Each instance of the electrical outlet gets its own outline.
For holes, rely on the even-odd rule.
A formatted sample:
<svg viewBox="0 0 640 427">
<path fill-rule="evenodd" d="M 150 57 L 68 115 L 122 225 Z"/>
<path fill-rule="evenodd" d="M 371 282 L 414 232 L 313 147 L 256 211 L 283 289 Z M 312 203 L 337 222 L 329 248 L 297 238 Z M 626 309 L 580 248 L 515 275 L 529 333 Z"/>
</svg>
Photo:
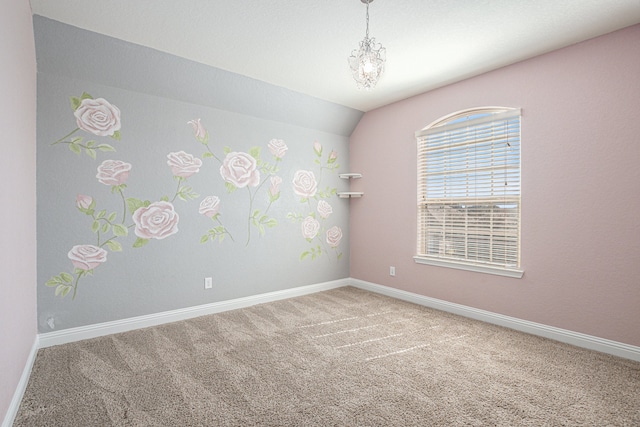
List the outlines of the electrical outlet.
<svg viewBox="0 0 640 427">
<path fill-rule="evenodd" d="M 390 276 L 395 276 L 396 272 L 395 273 L 395 268 L 394 266 L 390 266 L 389 272 Z"/>
<path fill-rule="evenodd" d="M 213 285 L 212 278 L 213 277 L 206 277 L 204 281 L 204 285 L 205 289 L 211 289 Z"/>
</svg>

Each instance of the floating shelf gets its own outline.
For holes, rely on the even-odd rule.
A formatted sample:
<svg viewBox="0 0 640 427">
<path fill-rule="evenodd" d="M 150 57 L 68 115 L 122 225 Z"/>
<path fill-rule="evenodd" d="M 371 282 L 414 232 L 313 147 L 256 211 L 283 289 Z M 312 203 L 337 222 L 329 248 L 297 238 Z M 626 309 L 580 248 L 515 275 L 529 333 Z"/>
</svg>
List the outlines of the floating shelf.
<svg viewBox="0 0 640 427">
<path fill-rule="evenodd" d="M 346 192 L 339 192 L 337 193 L 340 198 L 357 198 L 362 197 L 364 193 L 362 192 L 356 192 L 348 191 Z M 361 178 L 363 174 L 357 173 L 342 173 L 338 176 L 343 179 L 352 179 Z"/>
<path fill-rule="evenodd" d="M 339 177 L 343 179 L 349 179 L 353 178 L 353 179 L 362 177 L 362 174 L 358 173 L 341 173 L 343 174 L 339 174 Z"/>
<path fill-rule="evenodd" d="M 357 198 L 362 197 L 364 193 L 362 192 L 338 192 L 337 195 L 341 198 Z"/>
</svg>

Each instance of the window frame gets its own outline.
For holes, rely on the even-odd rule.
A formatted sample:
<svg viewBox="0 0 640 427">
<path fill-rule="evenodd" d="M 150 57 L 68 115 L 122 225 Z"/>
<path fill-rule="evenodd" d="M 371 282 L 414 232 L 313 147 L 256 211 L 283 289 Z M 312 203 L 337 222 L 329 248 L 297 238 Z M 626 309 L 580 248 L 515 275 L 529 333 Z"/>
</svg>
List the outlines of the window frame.
<svg viewBox="0 0 640 427">
<path fill-rule="evenodd" d="M 413 259 L 417 263 L 498 275 L 516 278 L 521 278 L 525 272 L 521 269 L 521 190 L 521 173 L 522 169 L 521 140 L 522 110 L 518 108 L 489 106 L 465 109 L 443 116 L 422 129 L 415 132 L 417 151 L 417 228 L 416 254 Z M 459 256 L 453 256 L 430 253 L 427 248 L 430 244 L 428 233 L 429 229 L 428 222 L 436 222 L 424 219 L 430 214 L 425 212 L 428 204 L 427 179 L 428 151 L 439 151 L 432 145 L 428 145 L 428 136 L 441 135 L 452 130 L 464 128 L 474 129 L 487 124 L 492 125 L 517 118 L 517 187 L 512 187 L 508 190 L 517 190 L 517 196 L 509 195 L 509 204 L 517 204 L 516 215 L 511 216 L 512 233 L 516 234 L 515 254 L 516 261 L 515 265 L 507 265 L 507 249 L 513 249 L 503 240 L 503 248 L 506 265 L 496 265 L 492 258 L 487 261 L 463 259 Z M 438 205 L 445 206 L 449 204 L 462 203 L 453 196 L 440 196 Z M 469 242 L 470 233 L 465 226 L 465 233 L 456 236 L 464 236 L 464 254 L 470 252 L 472 246 Z M 491 214 L 498 209 L 495 203 L 501 200 L 498 196 L 493 195 L 487 198 L 493 202 L 482 202 L 487 206 L 493 203 Z M 449 244 L 454 238 L 448 237 L 446 225 L 440 226 L 444 235 L 439 243 Z M 489 239 L 492 245 L 495 236 L 500 237 L 493 229 L 492 224 L 491 231 L 479 236 Z M 470 223 L 469 206 L 463 206 L 465 224 Z M 478 143 L 477 138 L 466 144 L 461 145 L 474 150 Z M 500 169 L 491 156 L 491 171 L 496 171 Z M 478 191 L 474 188 L 472 197 L 487 199 L 483 196 L 478 196 Z M 506 237 L 507 220 L 503 218 L 503 226 Z M 476 254 L 485 254 L 476 244 Z M 472 167 L 467 175 L 476 173 Z M 459 158 L 468 159 L 466 153 Z M 452 172 L 447 168 L 444 176 Z M 449 187 L 443 184 L 444 192 Z M 505 189 L 504 196 L 505 204 L 507 199 Z M 432 205 L 437 203 L 432 196 Z M 517 221 L 517 225 L 513 228 L 513 221 Z M 491 152 L 492 157 L 494 152 L 492 145 Z M 491 184 L 492 193 L 495 184 Z M 459 228 L 454 231 L 459 234 Z"/>
</svg>

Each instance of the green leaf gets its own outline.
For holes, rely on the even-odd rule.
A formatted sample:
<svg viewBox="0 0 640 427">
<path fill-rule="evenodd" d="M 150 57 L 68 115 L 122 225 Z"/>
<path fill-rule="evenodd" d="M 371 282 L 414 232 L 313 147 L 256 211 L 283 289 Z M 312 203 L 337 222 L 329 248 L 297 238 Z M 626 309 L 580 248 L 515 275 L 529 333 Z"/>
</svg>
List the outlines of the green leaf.
<svg viewBox="0 0 640 427">
<path fill-rule="evenodd" d="M 114 235 L 119 236 L 117 237 L 127 236 L 128 234 L 128 229 L 127 227 L 120 224 L 114 224 L 112 228 Z"/>
<path fill-rule="evenodd" d="M 93 233 L 97 233 L 100 227 L 100 225 L 99 221 L 95 220 L 96 221 L 93 221 L 91 229 Z"/>
<path fill-rule="evenodd" d="M 89 140 L 91 141 L 87 141 L 86 146 L 88 148 L 92 148 L 96 142 L 95 140 Z"/>
<path fill-rule="evenodd" d="M 71 96 L 70 99 L 70 103 L 73 110 L 74 112 L 81 104 L 81 99 L 77 97 L 73 96 Z"/>
<path fill-rule="evenodd" d="M 261 223 L 258 227 L 259 232 L 260 236 L 264 236 L 265 234 L 265 229 L 263 225 Z"/>
<path fill-rule="evenodd" d="M 149 239 L 137 238 L 133 245 L 134 248 L 139 248 L 145 245 L 149 242 Z"/>
<path fill-rule="evenodd" d="M 223 234 L 219 234 L 218 237 L 219 243 L 222 243 L 224 240 L 226 236 L 224 233 Z"/>
<path fill-rule="evenodd" d="M 112 222 L 116 219 L 117 215 L 117 213 L 116 212 L 112 212 L 107 218 L 108 221 Z"/>
<path fill-rule="evenodd" d="M 223 146 L 223 151 L 225 155 L 229 154 L 231 152 L 231 148 L 227 146 L 225 146 L 224 148 Z"/>
<path fill-rule="evenodd" d="M 97 216 L 96 219 L 100 219 L 104 217 L 105 216 L 107 211 L 105 210 L 107 209 L 104 209 L 100 211 Z"/>
<path fill-rule="evenodd" d="M 107 233 L 108 232 L 110 228 L 110 224 L 106 222 L 102 225 L 102 229 L 101 229 L 103 233 Z"/>
<path fill-rule="evenodd" d="M 81 147 L 78 144 L 74 143 L 70 143 L 69 146 L 70 151 L 71 151 L 77 154 L 80 154 L 82 150 L 81 151 Z"/>
<path fill-rule="evenodd" d="M 71 290 L 73 288 L 70 286 L 65 286 L 61 293 L 60 292 L 60 296 L 64 298 Z"/>
<path fill-rule="evenodd" d="M 300 260 L 304 260 L 306 257 L 310 255 L 310 252 L 308 251 L 306 251 L 302 253 L 300 257 Z"/>
<path fill-rule="evenodd" d="M 120 141 L 121 139 L 121 134 L 119 130 L 115 131 L 111 137 L 116 140 Z"/>
<path fill-rule="evenodd" d="M 53 278 L 45 282 L 45 286 L 49 287 L 53 287 L 57 286 L 60 282 L 54 278 Z"/>
<path fill-rule="evenodd" d="M 73 277 L 71 274 L 64 272 L 63 271 L 60 275 L 61 280 L 67 283 L 72 283 L 73 281 Z"/>
<path fill-rule="evenodd" d="M 277 226 L 277 220 L 274 218 L 270 218 L 265 224 L 267 227 L 272 228 Z"/>
<path fill-rule="evenodd" d="M 85 151 L 87 155 L 95 160 L 96 158 L 96 150 L 90 148 L 86 148 Z"/>
<path fill-rule="evenodd" d="M 115 152 L 116 150 L 114 147 L 108 144 L 103 143 L 94 148 L 96 148 L 101 151 L 104 152 Z"/>
<path fill-rule="evenodd" d="M 89 94 L 87 92 L 83 92 L 81 96 L 81 100 L 88 99 L 93 99 L 93 97 Z"/>
<path fill-rule="evenodd" d="M 141 200 L 134 198 L 127 198 L 126 200 L 128 211 L 132 214 L 139 208 L 144 206 L 144 202 Z"/>
<path fill-rule="evenodd" d="M 110 240 L 106 242 L 106 244 L 112 252 L 119 252 L 123 250 L 122 246 L 119 242 L 112 240 Z"/>
<path fill-rule="evenodd" d="M 202 158 L 212 158 L 215 156 L 211 153 L 209 152 L 205 152 L 202 154 Z"/>
<path fill-rule="evenodd" d="M 227 190 L 229 193 L 233 193 L 237 188 L 235 185 L 229 182 L 225 182 L 225 187 L 226 185 Z"/>
<path fill-rule="evenodd" d="M 337 259 L 338 260 L 340 260 L 343 254 L 342 253 L 342 252 L 338 254 Z"/>
<path fill-rule="evenodd" d="M 260 159 L 261 147 L 257 146 L 256 146 L 249 148 L 249 152 L 248 154 L 255 159 L 258 160 Z"/>
<path fill-rule="evenodd" d="M 200 243 L 205 243 L 209 240 L 209 236 L 210 235 L 206 234 L 202 236 L 200 240 Z"/>
<path fill-rule="evenodd" d="M 270 194 L 270 202 L 274 202 L 280 198 L 280 192 L 279 192 L 274 195 Z"/>
</svg>

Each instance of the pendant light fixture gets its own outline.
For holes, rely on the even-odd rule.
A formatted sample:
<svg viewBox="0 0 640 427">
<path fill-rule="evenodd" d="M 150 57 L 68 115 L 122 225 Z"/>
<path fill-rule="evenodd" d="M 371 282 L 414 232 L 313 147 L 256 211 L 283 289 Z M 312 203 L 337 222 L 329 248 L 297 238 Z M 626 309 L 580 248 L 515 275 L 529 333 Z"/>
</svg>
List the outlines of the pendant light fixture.
<svg viewBox="0 0 640 427">
<path fill-rule="evenodd" d="M 361 41 L 358 49 L 354 49 L 348 59 L 349 64 L 353 77 L 356 82 L 358 89 L 371 90 L 375 87 L 379 79 L 383 73 L 386 59 L 386 50 L 380 43 L 376 43 L 374 38 L 369 38 L 369 4 L 375 0 L 359 0 L 366 5 L 366 29 L 365 38 Z"/>
</svg>

